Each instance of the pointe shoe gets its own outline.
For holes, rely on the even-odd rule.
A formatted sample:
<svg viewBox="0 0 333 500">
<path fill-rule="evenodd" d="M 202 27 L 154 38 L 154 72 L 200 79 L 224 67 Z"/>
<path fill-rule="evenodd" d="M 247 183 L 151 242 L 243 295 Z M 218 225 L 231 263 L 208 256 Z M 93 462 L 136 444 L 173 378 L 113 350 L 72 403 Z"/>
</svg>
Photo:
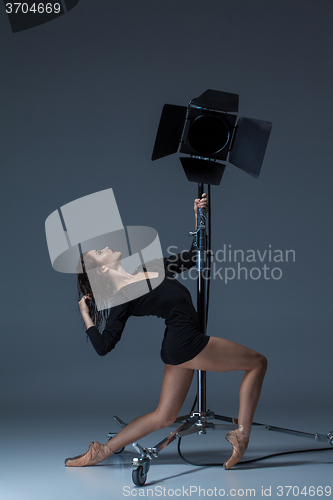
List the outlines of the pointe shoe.
<svg viewBox="0 0 333 500">
<path fill-rule="evenodd" d="M 247 449 L 250 435 L 250 433 L 245 433 L 241 425 L 239 428 L 234 431 L 230 431 L 225 437 L 228 442 L 232 445 L 232 453 L 230 457 L 224 464 L 225 469 L 228 470 L 239 462 Z"/>
<path fill-rule="evenodd" d="M 112 454 L 114 452 L 110 448 L 105 445 L 102 445 L 98 442 L 91 442 L 88 451 L 85 453 L 75 457 L 65 459 L 65 465 L 68 467 L 82 467 L 87 466 L 94 465 L 102 461 Z"/>
</svg>

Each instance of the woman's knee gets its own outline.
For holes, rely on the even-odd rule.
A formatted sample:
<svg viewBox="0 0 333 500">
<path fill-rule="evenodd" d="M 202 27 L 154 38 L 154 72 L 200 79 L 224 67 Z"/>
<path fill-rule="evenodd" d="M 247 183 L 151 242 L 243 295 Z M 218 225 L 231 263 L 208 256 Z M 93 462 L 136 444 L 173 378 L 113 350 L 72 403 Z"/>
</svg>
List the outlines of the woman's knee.
<svg viewBox="0 0 333 500">
<path fill-rule="evenodd" d="M 268 363 L 267 358 L 263 355 L 259 353 L 257 353 L 256 360 L 256 366 L 265 374 L 267 370 L 267 367 Z"/>
<path fill-rule="evenodd" d="M 172 413 L 165 412 L 157 410 L 155 410 L 156 418 L 156 423 L 159 429 L 161 429 L 165 427 L 167 427 L 173 424 L 178 416 Z"/>
</svg>

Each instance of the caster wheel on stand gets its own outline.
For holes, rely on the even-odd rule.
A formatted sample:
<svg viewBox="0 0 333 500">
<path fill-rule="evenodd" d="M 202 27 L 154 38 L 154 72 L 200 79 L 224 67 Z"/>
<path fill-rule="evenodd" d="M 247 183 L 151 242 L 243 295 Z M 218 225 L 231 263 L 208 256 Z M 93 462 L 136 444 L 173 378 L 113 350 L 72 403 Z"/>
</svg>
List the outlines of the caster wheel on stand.
<svg viewBox="0 0 333 500">
<path fill-rule="evenodd" d="M 333 431 L 329 432 L 326 436 L 327 440 L 328 439 L 330 446 L 333 446 Z"/>
<path fill-rule="evenodd" d="M 147 474 L 145 475 L 143 475 L 143 468 L 144 467 L 140 466 L 138 468 L 132 471 L 132 477 L 133 483 L 137 486 L 143 486 L 145 483 L 147 478 Z"/>
<path fill-rule="evenodd" d="M 140 458 L 134 458 L 132 461 L 132 468 L 133 466 L 132 477 L 133 483 L 137 486 L 142 486 L 145 484 L 147 477 L 148 472 L 150 468 L 150 461 L 148 457 L 142 457 Z"/>
</svg>

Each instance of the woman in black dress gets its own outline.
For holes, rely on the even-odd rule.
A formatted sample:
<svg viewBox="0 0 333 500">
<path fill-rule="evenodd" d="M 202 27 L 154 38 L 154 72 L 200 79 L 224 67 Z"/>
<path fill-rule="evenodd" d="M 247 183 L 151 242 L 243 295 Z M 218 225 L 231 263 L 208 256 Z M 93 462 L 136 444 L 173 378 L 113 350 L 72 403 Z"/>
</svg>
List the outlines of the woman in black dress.
<svg viewBox="0 0 333 500">
<path fill-rule="evenodd" d="M 133 420 L 114 437 L 103 445 L 98 442 L 92 442 L 85 454 L 64 460 L 67 467 L 78 467 L 97 464 L 118 450 L 157 430 L 171 425 L 177 418 L 191 384 L 195 370 L 222 372 L 236 370 L 245 371 L 239 390 L 239 400 L 238 429 L 229 432 L 226 437 L 232 446 L 232 454 L 224 465 L 227 470 L 239 462 L 247 448 L 253 420 L 268 362 L 264 356 L 244 346 L 222 338 L 204 335 L 200 330 L 197 314 L 192 303 L 191 296 L 187 289 L 174 278 L 174 274 L 195 266 L 195 251 L 193 244 L 190 250 L 164 260 L 164 268 L 165 276 L 162 282 L 148 293 L 138 295 L 133 300 L 123 301 L 112 307 L 102 334 L 98 330 L 101 318 L 96 309 L 85 271 L 95 268 L 96 276 L 106 284 L 106 290 L 115 291 L 115 297 L 127 293 L 147 280 L 151 282 L 159 276 L 158 267 L 147 265 L 147 269 L 129 275 L 121 265 L 121 253 L 108 248 L 87 252 L 84 256 L 79 277 L 79 288 L 83 296 L 79 303 L 80 310 L 90 339 L 98 354 L 104 355 L 113 349 L 120 338 L 128 317 L 132 315 L 136 316 L 153 315 L 165 318 L 166 327 L 160 356 L 165 364 L 165 369 L 159 404 L 155 411 L 141 416 Z M 206 193 L 199 199 L 195 199 L 194 206 L 196 220 L 198 207 L 208 210 Z"/>
</svg>

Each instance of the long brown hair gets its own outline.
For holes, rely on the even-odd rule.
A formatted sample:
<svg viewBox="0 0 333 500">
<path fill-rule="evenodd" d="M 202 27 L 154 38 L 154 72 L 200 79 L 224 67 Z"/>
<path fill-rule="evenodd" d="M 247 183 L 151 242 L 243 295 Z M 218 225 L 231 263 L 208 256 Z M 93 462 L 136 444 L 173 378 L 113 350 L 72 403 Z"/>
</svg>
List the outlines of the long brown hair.
<svg viewBox="0 0 333 500">
<path fill-rule="evenodd" d="M 106 278 L 100 273 L 98 264 L 92 256 L 86 252 L 80 255 L 80 260 L 77 269 L 78 278 L 77 283 L 78 299 L 81 300 L 82 296 L 89 295 L 92 299 L 86 301 L 89 311 L 89 315 L 99 331 L 105 323 L 109 314 L 110 300 L 117 291 L 110 277 Z M 100 304 L 105 302 L 106 307 L 100 310 L 98 310 L 95 298 L 92 289 L 97 290 L 99 295 L 96 300 Z M 89 278 L 87 272 L 89 270 Z"/>
</svg>

